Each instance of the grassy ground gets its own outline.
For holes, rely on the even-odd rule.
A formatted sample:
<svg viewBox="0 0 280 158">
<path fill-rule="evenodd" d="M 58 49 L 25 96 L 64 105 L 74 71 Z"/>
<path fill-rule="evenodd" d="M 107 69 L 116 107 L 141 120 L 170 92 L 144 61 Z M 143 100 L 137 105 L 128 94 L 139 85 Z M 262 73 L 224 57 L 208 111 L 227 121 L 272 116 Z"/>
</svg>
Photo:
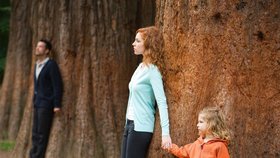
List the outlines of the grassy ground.
<svg viewBox="0 0 280 158">
<path fill-rule="evenodd" d="M 13 141 L 4 140 L 0 141 L 0 150 L 3 151 L 10 151 L 14 148 L 15 142 Z"/>
</svg>

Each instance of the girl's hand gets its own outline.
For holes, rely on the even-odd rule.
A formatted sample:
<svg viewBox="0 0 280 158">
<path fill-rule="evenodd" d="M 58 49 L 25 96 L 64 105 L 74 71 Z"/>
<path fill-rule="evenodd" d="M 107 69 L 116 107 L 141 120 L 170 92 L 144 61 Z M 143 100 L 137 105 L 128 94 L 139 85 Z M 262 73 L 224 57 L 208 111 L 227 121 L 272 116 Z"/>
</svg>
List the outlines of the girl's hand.
<svg viewBox="0 0 280 158">
<path fill-rule="evenodd" d="M 59 113 L 60 112 L 60 108 L 56 108 L 56 107 L 53 109 L 54 113 Z"/>
<path fill-rule="evenodd" d="M 162 136 L 162 146 L 160 146 L 164 149 L 168 149 L 172 146 L 172 142 L 170 136 L 168 135 L 166 136 Z"/>
</svg>

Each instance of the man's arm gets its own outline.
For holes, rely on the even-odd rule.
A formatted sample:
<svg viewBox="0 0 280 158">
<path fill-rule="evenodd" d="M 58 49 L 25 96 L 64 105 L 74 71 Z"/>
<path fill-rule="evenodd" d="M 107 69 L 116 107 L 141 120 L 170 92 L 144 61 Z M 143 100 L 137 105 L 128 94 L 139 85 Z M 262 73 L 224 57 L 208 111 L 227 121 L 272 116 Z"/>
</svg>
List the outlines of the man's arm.
<svg viewBox="0 0 280 158">
<path fill-rule="evenodd" d="M 52 85 L 54 96 L 54 112 L 55 112 L 59 111 L 61 107 L 62 97 L 63 86 L 61 74 L 59 70 L 59 68 L 56 62 L 53 62 L 51 66 L 50 74 Z"/>
</svg>

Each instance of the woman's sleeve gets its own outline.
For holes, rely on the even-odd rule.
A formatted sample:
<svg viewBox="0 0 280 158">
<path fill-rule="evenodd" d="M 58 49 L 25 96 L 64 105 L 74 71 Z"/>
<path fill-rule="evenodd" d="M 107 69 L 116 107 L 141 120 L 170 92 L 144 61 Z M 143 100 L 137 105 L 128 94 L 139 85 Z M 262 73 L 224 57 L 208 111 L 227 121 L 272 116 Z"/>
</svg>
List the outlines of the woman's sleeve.
<svg viewBox="0 0 280 158">
<path fill-rule="evenodd" d="M 160 116 L 160 120 L 162 131 L 162 136 L 166 136 L 169 135 L 169 123 L 168 112 L 168 108 L 166 100 L 165 92 L 164 91 L 162 77 L 157 67 L 155 66 L 156 67 L 152 67 L 150 74 L 150 82 L 152 86 L 152 87 L 158 107 Z"/>
<path fill-rule="evenodd" d="M 174 155 L 180 158 L 189 158 L 188 150 L 191 144 L 188 144 L 182 147 L 178 147 L 176 144 L 172 144 L 172 146 L 168 151 Z"/>
</svg>

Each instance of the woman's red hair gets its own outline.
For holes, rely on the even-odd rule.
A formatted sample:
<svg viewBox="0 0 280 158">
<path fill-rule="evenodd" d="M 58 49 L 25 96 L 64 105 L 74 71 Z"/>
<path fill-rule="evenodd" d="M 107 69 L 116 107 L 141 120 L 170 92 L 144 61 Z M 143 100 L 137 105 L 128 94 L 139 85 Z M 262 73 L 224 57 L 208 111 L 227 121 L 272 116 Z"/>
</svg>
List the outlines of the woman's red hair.
<svg viewBox="0 0 280 158">
<path fill-rule="evenodd" d="M 164 64 L 163 57 L 163 50 L 164 42 L 163 37 L 160 31 L 154 26 L 150 26 L 150 27 L 141 28 L 136 31 L 136 33 L 140 33 L 141 36 L 144 41 L 144 44 L 145 50 L 143 53 L 143 63 L 146 65 L 153 64 L 157 66 L 161 73 L 163 73 Z"/>
</svg>

